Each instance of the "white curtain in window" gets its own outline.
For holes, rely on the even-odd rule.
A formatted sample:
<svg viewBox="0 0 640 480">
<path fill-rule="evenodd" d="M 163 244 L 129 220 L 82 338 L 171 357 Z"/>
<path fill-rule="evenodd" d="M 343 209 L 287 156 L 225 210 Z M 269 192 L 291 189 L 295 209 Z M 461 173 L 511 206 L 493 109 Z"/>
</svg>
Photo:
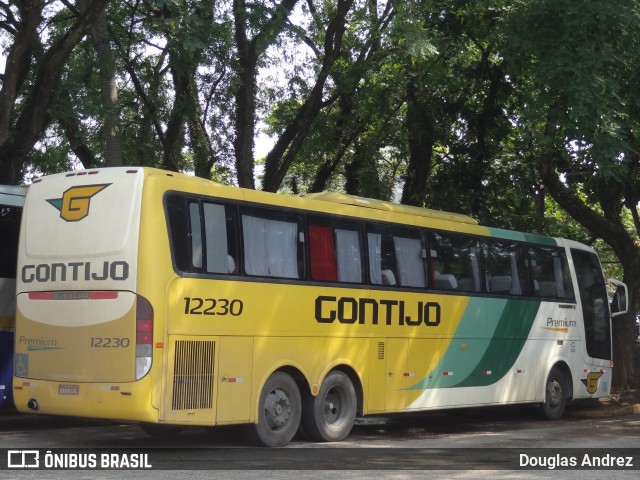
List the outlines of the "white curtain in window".
<svg viewBox="0 0 640 480">
<path fill-rule="evenodd" d="M 393 236 L 393 239 L 397 265 L 398 265 L 398 272 L 400 279 L 401 286 L 422 287 L 426 286 L 423 263 L 421 241 L 417 239 Z"/>
<path fill-rule="evenodd" d="M 242 220 L 244 237 L 245 269 L 248 274 L 277 277 L 298 278 L 297 255 L 297 223 L 278 221 L 243 215 Z"/>
<path fill-rule="evenodd" d="M 191 251 L 192 257 L 191 261 L 193 266 L 197 268 L 202 268 L 202 238 L 199 203 L 190 203 L 189 206 L 190 223 L 191 233 Z"/>
<path fill-rule="evenodd" d="M 367 234 L 368 246 L 370 273 L 371 282 L 374 284 L 382 284 L 381 261 L 381 234 L 369 233 Z"/>
<path fill-rule="evenodd" d="M 225 210 L 225 206 L 208 203 L 203 203 L 204 213 L 205 234 L 206 242 L 206 252 L 207 272 L 216 273 L 229 273 L 229 267 L 227 237 L 227 230 Z"/>
<path fill-rule="evenodd" d="M 268 264 L 266 238 L 267 220 L 261 218 L 243 215 L 242 220 L 243 227 L 245 271 L 250 275 L 257 275 L 268 276 L 269 269 Z"/>
<path fill-rule="evenodd" d="M 267 227 L 267 245 L 269 261 L 269 275 L 274 277 L 299 278 L 298 272 L 297 249 L 298 227 L 296 223 L 273 220 L 268 220 Z"/>
<path fill-rule="evenodd" d="M 336 252 L 338 280 L 342 282 L 348 282 L 357 283 L 362 282 L 361 258 L 359 241 L 359 237 L 357 231 L 336 229 L 335 231 L 336 239 Z"/>
</svg>

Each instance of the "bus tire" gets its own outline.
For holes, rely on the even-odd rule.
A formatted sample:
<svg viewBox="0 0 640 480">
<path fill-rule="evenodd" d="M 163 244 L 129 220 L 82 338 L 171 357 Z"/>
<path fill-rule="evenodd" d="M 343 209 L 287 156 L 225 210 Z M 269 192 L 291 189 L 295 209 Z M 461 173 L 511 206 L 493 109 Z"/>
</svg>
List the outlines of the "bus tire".
<svg viewBox="0 0 640 480">
<path fill-rule="evenodd" d="M 327 375 L 320 386 L 320 390 L 317 396 L 308 396 L 303 404 L 302 420 L 303 430 L 311 440 L 322 442 L 335 442 L 344 439 L 350 432 L 353 426 L 357 411 L 357 404 L 356 391 L 350 378 L 342 371 L 333 371 Z"/>
<path fill-rule="evenodd" d="M 283 372 L 276 372 L 269 377 L 264 385 L 259 398 L 257 423 L 247 425 L 247 433 L 251 441 L 258 446 L 273 447 L 281 447 L 287 445 L 296 433 L 300 424 L 302 402 L 298 386 L 291 376 Z"/>
<path fill-rule="evenodd" d="M 565 374 L 557 367 L 553 367 L 548 376 L 545 385 L 545 396 L 544 401 L 540 408 L 543 419 L 554 420 L 560 419 L 563 416 L 567 400 L 567 392 Z"/>
</svg>

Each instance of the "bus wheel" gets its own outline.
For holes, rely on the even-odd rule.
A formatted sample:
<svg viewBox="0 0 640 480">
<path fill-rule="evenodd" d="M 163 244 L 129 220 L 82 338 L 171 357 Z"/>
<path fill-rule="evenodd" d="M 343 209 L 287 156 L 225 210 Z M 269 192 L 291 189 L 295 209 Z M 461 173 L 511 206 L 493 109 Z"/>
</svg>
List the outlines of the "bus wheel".
<svg viewBox="0 0 640 480">
<path fill-rule="evenodd" d="M 303 405 L 302 422 L 304 431 L 311 440 L 327 442 L 339 441 L 343 439 L 350 433 L 356 417 L 357 405 L 356 393 L 350 378 L 344 373 L 340 371 L 332 371 L 322 382 L 318 395 L 314 397 L 309 395 Z"/>
<path fill-rule="evenodd" d="M 553 367 L 548 375 L 545 387 L 545 397 L 544 402 L 541 407 L 541 411 L 543 418 L 550 420 L 557 420 L 563 416 L 567 399 L 566 383 L 565 376 L 559 368 Z"/>
<path fill-rule="evenodd" d="M 296 433 L 300 424 L 301 410 L 301 399 L 298 387 L 294 380 L 287 374 L 282 372 L 276 372 L 269 377 L 262 390 L 259 400 L 258 420 L 256 424 L 248 425 L 247 433 L 252 441 L 257 445 L 269 447 L 280 447 L 288 444 Z"/>
</svg>

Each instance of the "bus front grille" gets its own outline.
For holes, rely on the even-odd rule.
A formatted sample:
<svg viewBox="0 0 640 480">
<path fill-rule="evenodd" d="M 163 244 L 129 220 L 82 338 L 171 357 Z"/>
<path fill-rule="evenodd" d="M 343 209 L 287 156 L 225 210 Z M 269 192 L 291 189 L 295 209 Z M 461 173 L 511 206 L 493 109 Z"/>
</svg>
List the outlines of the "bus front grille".
<svg viewBox="0 0 640 480">
<path fill-rule="evenodd" d="M 210 409 L 213 405 L 214 359 L 215 341 L 190 341 L 184 340 L 175 342 L 174 372 L 173 381 L 172 410 Z"/>
</svg>

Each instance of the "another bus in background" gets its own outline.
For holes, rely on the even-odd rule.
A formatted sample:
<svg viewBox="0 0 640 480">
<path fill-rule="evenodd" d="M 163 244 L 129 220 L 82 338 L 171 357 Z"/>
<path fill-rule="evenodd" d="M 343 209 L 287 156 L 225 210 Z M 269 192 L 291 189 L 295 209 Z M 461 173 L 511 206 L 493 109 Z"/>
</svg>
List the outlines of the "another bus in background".
<svg viewBox="0 0 640 480">
<path fill-rule="evenodd" d="M 12 385 L 15 321 L 16 271 L 18 244 L 21 214 L 26 192 L 25 187 L 13 186 L 0 186 L 0 408 L 13 408 L 13 392 Z"/>
</svg>

